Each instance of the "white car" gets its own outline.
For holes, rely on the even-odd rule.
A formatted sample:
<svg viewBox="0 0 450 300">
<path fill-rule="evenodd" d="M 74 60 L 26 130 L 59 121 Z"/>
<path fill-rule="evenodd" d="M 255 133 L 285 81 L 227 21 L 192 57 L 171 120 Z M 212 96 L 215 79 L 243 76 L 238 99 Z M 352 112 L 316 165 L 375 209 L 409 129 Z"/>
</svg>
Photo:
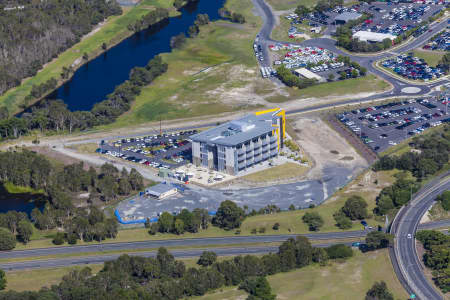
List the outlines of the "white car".
<svg viewBox="0 0 450 300">
<path fill-rule="evenodd" d="M 407 238 L 410 239 L 412 238 L 412 235 L 411 234 L 407 234 Z"/>
</svg>

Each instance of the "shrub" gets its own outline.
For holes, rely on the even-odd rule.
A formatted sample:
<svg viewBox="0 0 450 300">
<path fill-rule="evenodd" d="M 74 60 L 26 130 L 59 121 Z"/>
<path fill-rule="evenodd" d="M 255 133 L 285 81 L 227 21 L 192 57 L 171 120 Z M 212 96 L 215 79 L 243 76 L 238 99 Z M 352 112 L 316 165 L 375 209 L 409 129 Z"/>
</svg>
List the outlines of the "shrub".
<svg viewBox="0 0 450 300">
<path fill-rule="evenodd" d="M 64 235 L 64 233 L 58 232 L 55 236 L 52 241 L 52 243 L 56 245 L 60 245 L 64 244 L 65 240 Z"/>
<path fill-rule="evenodd" d="M 0 250 L 11 250 L 15 248 L 16 244 L 16 239 L 15 237 L 8 229 L 4 228 L 0 228 Z"/>
<path fill-rule="evenodd" d="M 278 230 L 280 226 L 280 225 L 278 222 L 274 224 L 272 228 L 274 230 Z"/>
<path fill-rule="evenodd" d="M 330 259 L 346 258 L 354 256 L 353 255 L 353 251 L 350 247 L 343 244 L 336 244 L 338 245 L 333 245 L 325 249 Z"/>
</svg>

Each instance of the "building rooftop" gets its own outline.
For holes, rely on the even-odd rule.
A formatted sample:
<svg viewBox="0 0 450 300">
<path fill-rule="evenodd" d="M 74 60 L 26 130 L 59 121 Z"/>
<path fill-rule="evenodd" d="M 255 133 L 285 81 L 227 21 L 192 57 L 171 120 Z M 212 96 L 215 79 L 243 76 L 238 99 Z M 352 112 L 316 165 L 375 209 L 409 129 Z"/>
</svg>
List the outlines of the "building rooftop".
<svg viewBox="0 0 450 300">
<path fill-rule="evenodd" d="M 356 38 L 360 40 L 361 41 L 368 41 L 381 42 L 385 39 L 387 38 L 391 40 L 393 40 L 397 37 L 393 35 L 385 33 L 381 33 L 366 31 L 359 31 L 353 34 L 353 38 Z"/>
<path fill-rule="evenodd" d="M 347 22 L 353 20 L 355 20 L 361 17 L 362 15 L 358 13 L 354 12 L 345 12 L 335 17 L 335 20 L 340 21 Z"/>
<path fill-rule="evenodd" d="M 273 116 L 278 112 L 276 111 L 258 115 L 251 114 L 239 119 L 228 122 L 211 129 L 201 132 L 190 137 L 193 141 L 228 146 L 235 146 L 245 142 L 253 138 L 272 131 L 274 128 L 272 125 Z"/>
<path fill-rule="evenodd" d="M 157 196 L 159 197 L 160 195 L 165 193 L 171 191 L 177 187 L 172 186 L 174 185 L 164 183 L 160 183 L 158 184 L 150 187 L 146 189 L 146 192 L 152 195 Z"/>
<path fill-rule="evenodd" d="M 295 72 L 296 73 L 299 75 L 308 79 L 315 79 L 319 81 L 323 81 L 323 77 L 320 76 L 315 73 L 314 73 L 309 70 L 305 68 L 298 68 L 300 69 L 296 69 Z"/>
</svg>

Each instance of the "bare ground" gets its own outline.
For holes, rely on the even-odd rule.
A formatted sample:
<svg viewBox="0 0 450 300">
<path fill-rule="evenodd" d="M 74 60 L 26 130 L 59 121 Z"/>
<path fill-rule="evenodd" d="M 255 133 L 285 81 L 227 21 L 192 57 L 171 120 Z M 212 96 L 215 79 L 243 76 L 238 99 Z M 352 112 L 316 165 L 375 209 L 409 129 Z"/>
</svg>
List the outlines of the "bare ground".
<svg viewBox="0 0 450 300">
<path fill-rule="evenodd" d="M 307 175 L 310 178 L 316 178 L 321 177 L 323 168 L 330 165 L 343 167 L 354 170 L 362 170 L 368 166 L 367 161 L 357 153 L 355 149 L 343 138 L 318 117 L 298 117 L 292 124 L 298 136 L 297 142 L 305 151 L 313 162 L 313 166 Z"/>
</svg>

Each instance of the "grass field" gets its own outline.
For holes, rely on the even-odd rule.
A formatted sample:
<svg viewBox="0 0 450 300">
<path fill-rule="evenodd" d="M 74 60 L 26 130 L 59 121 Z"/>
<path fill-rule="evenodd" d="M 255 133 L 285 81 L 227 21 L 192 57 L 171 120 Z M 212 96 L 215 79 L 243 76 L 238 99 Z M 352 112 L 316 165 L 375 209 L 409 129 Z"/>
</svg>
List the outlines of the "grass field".
<svg viewBox="0 0 450 300">
<path fill-rule="evenodd" d="M 281 165 L 272 167 L 266 170 L 261 171 L 257 172 L 241 177 L 241 179 L 248 181 L 255 182 L 270 182 L 278 180 L 283 180 L 291 178 L 299 177 L 303 175 L 307 172 L 309 168 L 305 166 L 300 165 L 296 163 L 289 162 Z"/>
<path fill-rule="evenodd" d="M 271 6 L 274 10 L 278 10 L 279 11 L 293 9 L 297 7 L 299 5 L 304 5 L 308 7 L 312 7 L 315 6 L 318 1 L 316 0 L 267 0 L 267 1 Z"/>
<path fill-rule="evenodd" d="M 389 84 L 373 75 L 370 74 L 366 76 L 342 81 L 329 82 L 313 86 L 303 89 L 288 89 L 290 96 L 284 96 L 280 95 L 267 98 L 266 100 L 273 103 L 280 103 L 294 99 L 311 98 L 321 98 L 331 96 L 339 96 L 348 95 L 350 96 L 358 93 L 373 92 L 380 92 L 389 89 Z"/>
<path fill-rule="evenodd" d="M 444 56 L 445 52 L 435 51 L 426 51 L 418 49 L 417 49 L 413 51 L 414 55 L 415 56 L 419 58 L 424 59 L 427 64 L 433 67 L 435 67 L 439 62 L 442 58 Z"/>
<path fill-rule="evenodd" d="M 177 49 L 162 55 L 163 59 L 170 65 L 167 72 L 155 80 L 151 85 L 144 87 L 129 111 L 123 115 L 113 124 L 105 128 L 126 126 L 156 120 L 161 116 L 163 120 L 191 117 L 234 111 L 242 108 L 242 106 L 229 104 L 219 99 L 225 91 L 243 87 L 250 81 L 258 77 L 256 61 L 251 50 L 254 37 L 261 24 L 261 20 L 252 14 L 252 0 L 228 0 L 226 6 L 232 11 L 239 11 L 245 15 L 247 23 L 243 25 L 238 25 L 223 21 L 214 22 L 201 27 L 200 33 L 197 37 L 189 39 L 182 49 Z"/>
<path fill-rule="evenodd" d="M 59 55 L 58 57 L 49 63 L 35 76 L 31 78 L 24 79 L 20 86 L 10 90 L 0 97 L 0 105 L 6 106 L 11 113 L 20 111 L 19 105 L 24 102 L 24 98 L 29 94 L 33 85 L 41 84 L 53 77 L 61 81 L 60 74 L 63 67 L 68 67 L 81 58 L 87 52 L 90 58 L 94 58 L 102 52 L 101 46 L 104 42 L 110 47 L 118 43 L 132 34 L 127 28 L 128 24 L 133 23 L 144 15 L 150 10 L 157 6 L 171 7 L 174 0 L 144 0 L 138 6 L 131 8 L 125 8 L 124 13 L 120 16 L 114 16 L 107 19 L 105 25 L 99 30 Z M 172 15 L 177 15 L 176 10 L 172 10 Z"/>
<path fill-rule="evenodd" d="M 374 282 L 382 280 L 386 282 L 389 289 L 394 295 L 396 299 L 406 299 L 408 295 L 405 291 L 396 277 L 389 258 L 388 250 L 380 250 L 380 251 L 364 253 L 355 251 L 355 256 L 343 262 L 331 262 L 328 266 L 322 267 L 315 264 L 304 268 L 285 273 L 276 274 L 268 277 L 273 293 L 277 295 L 277 299 L 339 300 L 356 299 L 363 299 L 368 289 L 372 286 Z M 192 298 L 198 300 L 240 299 L 244 299 L 247 294 L 235 287 L 229 287 L 204 296 Z"/>
</svg>

